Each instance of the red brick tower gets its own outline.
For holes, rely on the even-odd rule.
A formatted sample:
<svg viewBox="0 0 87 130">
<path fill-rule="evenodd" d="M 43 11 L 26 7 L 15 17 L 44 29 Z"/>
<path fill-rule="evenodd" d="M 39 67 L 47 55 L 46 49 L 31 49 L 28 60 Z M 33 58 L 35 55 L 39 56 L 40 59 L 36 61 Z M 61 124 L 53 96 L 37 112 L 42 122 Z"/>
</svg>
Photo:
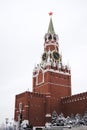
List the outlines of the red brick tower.
<svg viewBox="0 0 87 130">
<path fill-rule="evenodd" d="M 30 92 L 28 91 L 21 94 L 16 95 L 15 102 L 15 120 L 17 121 L 20 116 L 20 112 L 21 112 L 22 115 L 22 120 L 28 120 L 33 126 L 44 125 L 45 125 L 46 122 L 50 121 L 51 114 L 52 114 L 54 110 L 59 114 L 60 113 L 64 110 L 64 105 L 62 108 L 61 105 L 61 99 L 63 99 L 62 101 L 63 103 L 65 102 L 64 97 L 70 97 L 71 95 L 71 75 L 69 67 L 67 65 L 63 65 L 62 60 L 62 56 L 59 51 L 59 43 L 58 35 L 55 33 L 52 20 L 52 13 L 53 12 L 49 13 L 50 17 L 50 21 L 49 23 L 48 30 L 44 37 L 44 52 L 43 52 L 40 64 L 39 64 L 34 68 L 33 73 L 33 92 Z M 20 103 L 22 107 L 21 110 L 21 111 L 20 110 Z M 68 114 L 67 111 L 66 113 Z"/>
<path fill-rule="evenodd" d="M 59 110 L 58 100 L 60 103 L 60 98 L 63 97 L 67 96 L 71 96 L 71 76 L 69 67 L 66 64 L 65 67 L 62 63 L 62 56 L 59 51 L 59 45 L 58 40 L 59 42 L 58 35 L 55 33 L 52 20 L 52 13 L 50 13 L 50 20 L 48 30 L 44 37 L 44 51 L 42 55 L 41 63 L 37 65 L 34 69 L 33 74 L 33 92 L 36 92 L 44 94 L 48 94 L 51 96 L 48 96 L 50 100 L 48 102 L 48 106 L 50 106 L 49 111 L 50 114 L 53 110 L 59 111 L 60 109 Z M 48 111 L 48 108 L 47 109 Z"/>
</svg>

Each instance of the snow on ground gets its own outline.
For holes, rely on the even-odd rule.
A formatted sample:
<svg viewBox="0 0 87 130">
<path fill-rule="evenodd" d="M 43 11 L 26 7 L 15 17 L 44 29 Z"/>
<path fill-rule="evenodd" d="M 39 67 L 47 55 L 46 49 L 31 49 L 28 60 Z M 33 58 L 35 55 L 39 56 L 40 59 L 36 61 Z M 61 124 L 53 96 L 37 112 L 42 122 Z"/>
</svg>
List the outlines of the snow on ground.
<svg viewBox="0 0 87 130">
<path fill-rule="evenodd" d="M 87 130 L 87 126 L 81 126 L 79 127 L 72 127 L 70 130 Z M 64 128 L 64 130 L 69 130 L 68 128 Z"/>
</svg>

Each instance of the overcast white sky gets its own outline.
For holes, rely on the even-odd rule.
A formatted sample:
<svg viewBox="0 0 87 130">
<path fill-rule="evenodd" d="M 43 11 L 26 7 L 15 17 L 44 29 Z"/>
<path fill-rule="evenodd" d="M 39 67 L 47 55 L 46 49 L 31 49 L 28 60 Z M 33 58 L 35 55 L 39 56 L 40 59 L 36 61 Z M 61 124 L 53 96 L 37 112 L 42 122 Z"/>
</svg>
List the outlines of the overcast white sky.
<svg viewBox="0 0 87 130">
<path fill-rule="evenodd" d="M 51 11 L 53 12 L 53 22 L 55 31 L 59 36 L 60 53 L 61 51 L 62 53 L 64 63 L 69 63 L 71 67 L 72 79 L 72 94 L 75 94 L 87 91 L 87 0 L 32 0 L 0 0 L 0 123 L 4 121 L 7 116 L 10 120 L 14 117 L 14 113 L 15 95 L 25 91 L 29 89 L 31 92 L 32 90 L 32 72 L 35 65 L 35 64 L 39 63 L 41 59 L 41 55 L 43 52 L 44 36 L 47 31 L 49 22 L 49 17 L 48 12 Z"/>
</svg>

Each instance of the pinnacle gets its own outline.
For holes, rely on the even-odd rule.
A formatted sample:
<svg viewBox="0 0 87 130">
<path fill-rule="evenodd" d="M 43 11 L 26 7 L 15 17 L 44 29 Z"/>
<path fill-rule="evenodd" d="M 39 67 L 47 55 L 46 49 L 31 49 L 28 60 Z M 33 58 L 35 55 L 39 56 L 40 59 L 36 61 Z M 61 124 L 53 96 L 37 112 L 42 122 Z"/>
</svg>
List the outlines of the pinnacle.
<svg viewBox="0 0 87 130">
<path fill-rule="evenodd" d="M 48 33 L 54 34 L 55 33 L 53 25 L 52 18 L 50 18 L 49 26 L 48 29 Z"/>
</svg>

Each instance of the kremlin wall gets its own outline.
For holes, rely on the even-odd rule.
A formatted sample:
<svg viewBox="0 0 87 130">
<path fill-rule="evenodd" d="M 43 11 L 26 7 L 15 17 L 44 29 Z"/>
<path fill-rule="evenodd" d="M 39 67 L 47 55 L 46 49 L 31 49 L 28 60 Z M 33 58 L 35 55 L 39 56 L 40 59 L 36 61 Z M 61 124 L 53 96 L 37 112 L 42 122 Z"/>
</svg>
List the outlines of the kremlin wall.
<svg viewBox="0 0 87 130">
<path fill-rule="evenodd" d="M 19 94 L 15 96 L 15 110 L 14 117 L 15 121 L 18 121 L 28 120 L 30 124 L 31 124 L 34 126 L 44 126 L 46 122 L 50 122 L 51 120 L 51 116 L 54 110 L 55 111 L 57 112 L 57 114 L 63 113 L 65 117 L 66 116 L 70 116 L 73 112 L 74 115 L 78 113 L 83 115 L 84 113 L 87 109 L 87 92 L 78 94 L 76 95 L 72 95 L 71 90 L 71 71 L 68 65 L 63 65 L 62 59 L 62 55 L 60 54 L 59 47 L 59 38 L 57 34 L 55 32 L 52 20 L 52 13 L 50 13 L 50 19 L 49 23 L 48 30 L 44 37 L 44 51 L 42 52 L 41 61 L 38 65 L 37 64 L 33 70 L 33 87 L 32 85 L 33 91 L 31 92 L 27 91 Z"/>
</svg>

